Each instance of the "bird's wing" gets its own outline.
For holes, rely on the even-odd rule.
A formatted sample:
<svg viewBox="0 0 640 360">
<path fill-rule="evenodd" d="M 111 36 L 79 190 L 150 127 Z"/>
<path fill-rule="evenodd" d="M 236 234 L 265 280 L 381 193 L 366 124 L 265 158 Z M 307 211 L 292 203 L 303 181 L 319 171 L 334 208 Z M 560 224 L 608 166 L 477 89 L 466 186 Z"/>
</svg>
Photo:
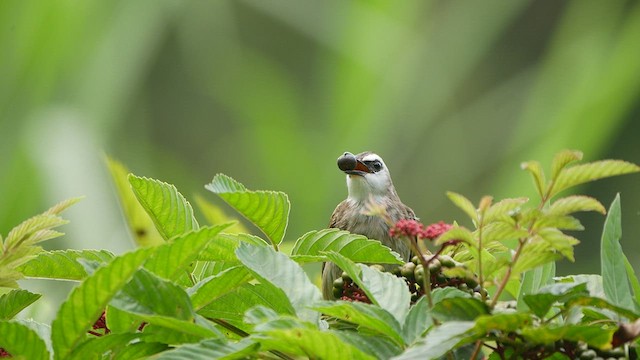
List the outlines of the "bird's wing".
<svg viewBox="0 0 640 360">
<path fill-rule="evenodd" d="M 345 200 L 339 203 L 330 217 L 329 228 L 337 228 L 345 230 L 346 224 L 344 218 L 345 218 L 344 213 L 348 205 L 347 201 Z"/>
<path fill-rule="evenodd" d="M 411 208 L 404 204 L 402 204 L 403 210 L 403 211 L 406 215 L 406 219 L 414 220 L 419 221 L 419 219 L 415 214 L 415 213 Z"/>
</svg>

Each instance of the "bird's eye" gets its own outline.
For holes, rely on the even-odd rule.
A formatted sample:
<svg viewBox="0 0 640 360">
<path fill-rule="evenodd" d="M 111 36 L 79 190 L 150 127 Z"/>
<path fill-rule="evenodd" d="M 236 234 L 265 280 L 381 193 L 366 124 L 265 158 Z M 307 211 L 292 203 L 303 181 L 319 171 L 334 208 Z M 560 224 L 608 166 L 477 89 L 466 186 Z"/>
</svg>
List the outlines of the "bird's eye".
<svg viewBox="0 0 640 360">
<path fill-rule="evenodd" d="M 379 160 L 375 160 L 372 164 L 374 171 L 377 172 L 381 170 L 382 170 L 383 166 L 381 162 Z"/>
</svg>

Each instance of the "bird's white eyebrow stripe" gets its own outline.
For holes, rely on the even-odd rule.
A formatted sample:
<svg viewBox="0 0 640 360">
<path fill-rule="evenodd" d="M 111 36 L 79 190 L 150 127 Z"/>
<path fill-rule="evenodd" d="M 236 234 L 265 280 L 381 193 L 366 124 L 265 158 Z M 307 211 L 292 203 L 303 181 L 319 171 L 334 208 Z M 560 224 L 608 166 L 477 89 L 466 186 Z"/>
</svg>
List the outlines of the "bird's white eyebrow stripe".
<svg viewBox="0 0 640 360">
<path fill-rule="evenodd" d="M 381 160 L 381 159 L 378 155 L 374 154 L 370 154 L 366 156 L 361 160 L 364 161 L 368 161 Z"/>
</svg>

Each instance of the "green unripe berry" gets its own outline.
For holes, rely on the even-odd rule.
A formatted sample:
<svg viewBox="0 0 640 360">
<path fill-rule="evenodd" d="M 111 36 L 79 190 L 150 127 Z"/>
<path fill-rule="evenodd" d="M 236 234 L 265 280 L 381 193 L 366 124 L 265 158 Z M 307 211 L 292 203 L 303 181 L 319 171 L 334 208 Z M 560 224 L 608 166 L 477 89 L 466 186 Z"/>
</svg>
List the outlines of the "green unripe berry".
<svg viewBox="0 0 640 360">
<path fill-rule="evenodd" d="M 334 280 L 333 285 L 334 288 L 342 290 L 344 288 L 344 284 L 345 282 L 343 278 L 339 277 Z"/>
<path fill-rule="evenodd" d="M 414 273 L 416 266 L 417 265 L 412 262 L 408 262 L 403 265 L 401 269 L 401 275 L 407 279 L 409 280 L 413 280 L 414 278 Z"/>
<path fill-rule="evenodd" d="M 445 255 L 440 255 L 438 258 L 442 266 L 448 268 L 452 268 L 456 266 L 456 262 L 449 256 Z"/>
<path fill-rule="evenodd" d="M 381 272 L 385 272 L 385 270 L 386 270 L 384 266 L 379 264 L 373 264 L 369 266 L 370 268 L 375 269 Z"/>
<path fill-rule="evenodd" d="M 343 272 L 341 276 L 341 277 L 344 281 L 346 283 L 351 283 L 352 281 L 352 280 L 349 275 L 345 272 Z"/>
</svg>

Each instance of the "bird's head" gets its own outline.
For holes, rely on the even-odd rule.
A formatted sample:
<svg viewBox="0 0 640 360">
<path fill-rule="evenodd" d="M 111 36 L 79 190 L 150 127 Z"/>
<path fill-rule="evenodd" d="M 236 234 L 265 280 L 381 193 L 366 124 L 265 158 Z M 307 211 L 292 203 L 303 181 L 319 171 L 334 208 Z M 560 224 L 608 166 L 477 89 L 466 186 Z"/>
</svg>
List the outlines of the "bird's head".
<svg viewBox="0 0 640 360">
<path fill-rule="evenodd" d="M 349 198 L 358 202 L 367 201 L 370 197 L 379 198 L 397 196 L 388 169 L 383 160 L 379 155 L 367 151 L 356 155 L 346 152 L 337 159 L 338 166 L 343 172 L 347 174 L 347 182 Z"/>
</svg>

